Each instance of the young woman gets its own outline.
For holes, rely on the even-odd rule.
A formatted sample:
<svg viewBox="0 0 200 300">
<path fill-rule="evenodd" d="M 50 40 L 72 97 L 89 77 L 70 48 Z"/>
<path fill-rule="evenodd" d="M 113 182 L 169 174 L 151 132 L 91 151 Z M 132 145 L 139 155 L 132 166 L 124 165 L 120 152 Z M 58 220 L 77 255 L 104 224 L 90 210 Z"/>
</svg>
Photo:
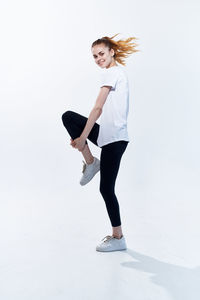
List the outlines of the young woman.
<svg viewBox="0 0 200 300">
<path fill-rule="evenodd" d="M 122 156 L 126 149 L 129 142 L 127 126 L 127 121 L 129 106 L 129 92 L 128 79 L 126 73 L 122 67 L 117 64 L 125 65 L 123 58 L 134 52 L 140 51 L 135 49 L 136 43 L 131 41 L 136 37 L 131 37 L 125 40 L 114 41 L 113 39 L 116 35 L 112 37 L 103 37 L 93 42 L 91 46 L 91 50 L 96 64 L 103 69 L 101 73 L 101 78 L 100 91 L 95 104 L 90 113 L 88 118 L 77 113 L 69 110 L 62 115 L 62 120 L 65 127 L 71 137 L 71 146 L 79 150 L 82 154 L 85 160 L 83 163 L 82 177 L 80 181 L 81 186 L 87 184 L 95 175 L 100 170 L 100 184 L 99 189 L 105 203 L 112 227 L 112 236 L 108 235 L 96 246 L 96 251 L 114 251 L 127 249 L 125 238 L 122 232 L 119 205 L 115 192 L 115 183 L 119 169 Z M 88 139 L 97 146 L 101 148 L 100 160 L 92 155 L 87 142 Z M 95 122 L 101 115 L 100 125 Z"/>
</svg>

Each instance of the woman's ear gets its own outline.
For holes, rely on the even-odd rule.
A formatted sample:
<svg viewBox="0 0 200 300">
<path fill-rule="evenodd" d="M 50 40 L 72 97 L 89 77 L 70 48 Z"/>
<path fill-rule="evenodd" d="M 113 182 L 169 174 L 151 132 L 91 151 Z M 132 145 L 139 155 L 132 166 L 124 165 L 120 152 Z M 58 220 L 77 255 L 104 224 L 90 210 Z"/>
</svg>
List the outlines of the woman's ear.
<svg viewBox="0 0 200 300">
<path fill-rule="evenodd" d="M 115 52 L 114 53 L 114 49 L 111 48 L 110 53 L 111 51 L 111 56 L 114 56 Z"/>
</svg>

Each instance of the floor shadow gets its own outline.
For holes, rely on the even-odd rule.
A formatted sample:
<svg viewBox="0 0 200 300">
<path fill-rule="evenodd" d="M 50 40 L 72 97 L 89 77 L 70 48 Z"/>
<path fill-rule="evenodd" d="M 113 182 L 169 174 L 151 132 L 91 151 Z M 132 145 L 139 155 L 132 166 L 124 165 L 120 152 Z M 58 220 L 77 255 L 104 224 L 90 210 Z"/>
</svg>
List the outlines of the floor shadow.
<svg viewBox="0 0 200 300">
<path fill-rule="evenodd" d="M 163 262 L 159 260 L 149 256 L 141 254 L 131 249 L 127 249 L 126 252 L 128 254 L 134 259 L 133 261 L 121 263 L 122 266 L 134 269 L 148 273 L 151 273 L 150 278 L 153 283 L 158 285 L 164 288 L 174 300 L 200 300 L 200 266 L 193 268 L 189 268 L 171 264 Z"/>
</svg>

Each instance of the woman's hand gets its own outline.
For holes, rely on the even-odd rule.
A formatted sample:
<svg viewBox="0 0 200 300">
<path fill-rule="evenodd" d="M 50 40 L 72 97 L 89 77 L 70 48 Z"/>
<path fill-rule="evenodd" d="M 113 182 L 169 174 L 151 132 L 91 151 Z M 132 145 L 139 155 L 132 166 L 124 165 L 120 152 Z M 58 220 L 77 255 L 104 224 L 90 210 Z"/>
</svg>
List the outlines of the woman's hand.
<svg viewBox="0 0 200 300">
<path fill-rule="evenodd" d="M 84 148 L 86 143 L 85 142 L 86 140 L 84 138 L 80 137 L 77 138 L 73 140 L 71 137 L 71 143 L 69 143 L 73 146 L 72 147 L 76 148 L 80 151 L 83 151 Z"/>
</svg>

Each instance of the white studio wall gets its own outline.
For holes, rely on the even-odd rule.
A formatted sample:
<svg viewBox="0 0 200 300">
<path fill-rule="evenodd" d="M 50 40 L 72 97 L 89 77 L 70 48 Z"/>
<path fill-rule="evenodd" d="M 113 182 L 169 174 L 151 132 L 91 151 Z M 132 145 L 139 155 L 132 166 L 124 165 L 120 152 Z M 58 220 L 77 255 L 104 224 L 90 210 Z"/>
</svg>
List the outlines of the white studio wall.
<svg viewBox="0 0 200 300">
<path fill-rule="evenodd" d="M 1 246 L 0 273 L 2 280 L 0 295 L 3 300 L 44 299 L 112 299 L 112 292 L 118 284 L 116 299 L 132 299 L 132 285 L 137 282 L 135 289 L 136 300 L 194 299 L 199 292 L 198 283 L 200 258 L 199 206 L 200 193 L 199 189 L 200 167 L 199 111 L 200 107 L 199 73 L 200 65 L 199 17 L 200 3 L 194 0 L 156 1 L 88 1 L 21 1 L 8 1 L 0 2 L 0 95 L 1 101 L 0 120 L 1 146 L 0 151 L 1 167 L 0 180 L 1 184 L 0 233 Z M 79 185 L 83 159 L 80 152 L 70 146 L 70 138 L 62 123 L 61 116 L 68 108 L 88 117 L 99 91 L 98 81 L 99 69 L 92 56 L 91 43 L 102 36 L 112 36 L 119 33 L 116 40 L 136 36 L 139 51 L 126 59 L 126 70 L 129 78 L 130 96 L 129 117 L 128 121 L 130 142 L 123 159 L 116 185 L 116 192 L 119 198 L 124 230 L 130 237 L 130 248 L 168 264 L 181 266 L 162 278 L 162 267 L 157 274 L 153 259 L 149 272 L 143 264 L 144 278 L 129 260 L 134 257 L 119 253 L 121 266 L 115 253 L 112 257 L 95 256 L 95 241 L 102 235 L 110 232 L 110 225 L 102 198 L 99 192 L 99 174 L 86 188 Z M 100 149 L 89 142 L 93 155 L 100 156 Z M 182 274 L 181 290 L 176 283 L 178 274 Z M 106 274 L 106 283 L 101 276 L 103 267 Z M 171 287 L 164 283 L 171 278 L 173 282 Z M 154 284 L 150 272 L 157 275 Z M 186 278 L 191 271 L 191 282 Z M 86 239 L 90 240 L 90 253 Z M 107 283 L 111 284 L 111 290 L 107 289 Z"/>
</svg>

